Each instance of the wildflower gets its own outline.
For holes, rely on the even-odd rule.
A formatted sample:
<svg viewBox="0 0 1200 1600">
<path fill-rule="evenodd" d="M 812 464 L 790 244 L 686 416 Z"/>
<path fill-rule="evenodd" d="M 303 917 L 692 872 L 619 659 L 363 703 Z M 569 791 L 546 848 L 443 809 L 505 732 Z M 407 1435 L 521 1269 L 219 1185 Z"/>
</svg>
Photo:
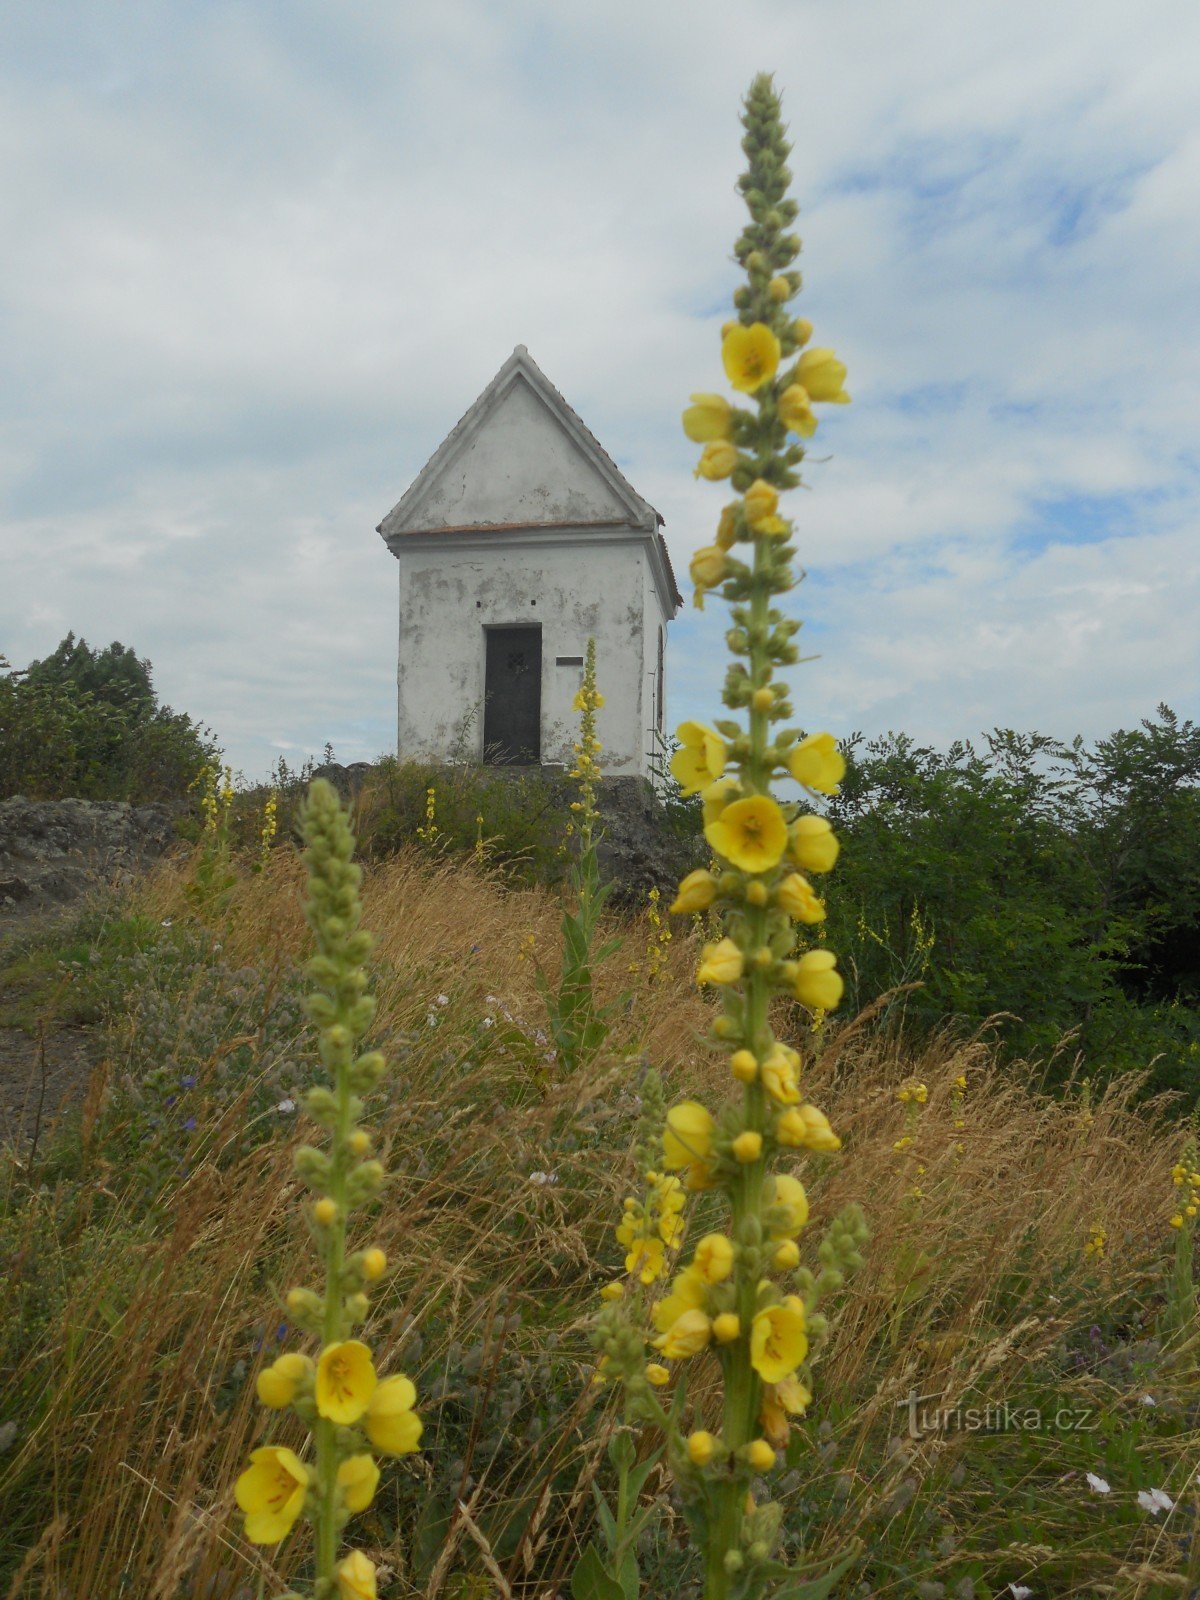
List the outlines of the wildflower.
<svg viewBox="0 0 1200 1600">
<path fill-rule="evenodd" d="M 689 574 L 695 587 L 693 599 L 697 609 L 703 610 L 703 597 L 707 591 L 720 585 L 729 573 L 729 563 L 724 551 L 714 545 L 700 548 L 693 556 L 689 566 Z"/>
<path fill-rule="evenodd" d="M 836 358 L 833 351 L 827 348 L 814 348 L 805 351 L 797 364 L 796 373 L 797 379 L 807 392 L 812 401 L 839 404 L 849 403 L 850 397 L 845 391 L 846 366 Z"/>
<path fill-rule="evenodd" d="M 709 1160 L 712 1150 L 712 1137 L 715 1127 L 714 1120 L 706 1108 L 697 1101 L 685 1101 L 671 1108 L 667 1115 L 667 1124 L 663 1137 L 664 1165 L 670 1170 L 681 1170 Z"/>
<path fill-rule="evenodd" d="M 732 387 L 740 392 L 753 393 L 773 377 L 780 360 L 779 340 L 769 327 L 760 322 L 747 327 L 735 323 L 725 334 L 722 346 L 722 358 L 726 374 Z"/>
<path fill-rule="evenodd" d="M 754 1130 L 745 1130 L 737 1136 L 732 1143 L 731 1150 L 735 1160 L 741 1164 L 748 1164 L 757 1161 L 761 1155 L 763 1142 L 761 1134 Z"/>
<path fill-rule="evenodd" d="M 738 463 L 739 454 L 735 446 L 725 440 L 718 439 L 705 444 L 698 463 L 694 470 L 694 477 L 716 481 L 729 477 Z"/>
<path fill-rule="evenodd" d="M 648 1382 L 657 1387 L 662 1387 L 670 1382 L 670 1371 L 660 1364 L 651 1362 L 647 1364 L 644 1370 L 644 1374 Z"/>
<path fill-rule="evenodd" d="M 691 395 L 692 405 L 683 412 L 683 426 L 685 434 L 694 442 L 703 443 L 730 439 L 733 428 L 733 408 L 723 395 L 712 393 L 695 393 Z"/>
<path fill-rule="evenodd" d="M 380 1381 L 372 1394 L 367 1408 L 364 1426 L 368 1438 L 375 1448 L 388 1455 L 399 1456 L 416 1451 L 424 1425 L 413 1409 L 416 1399 L 415 1387 L 406 1376 L 397 1374 Z"/>
<path fill-rule="evenodd" d="M 788 829 L 778 805 L 769 796 L 756 795 L 727 804 L 717 819 L 704 826 L 705 837 L 715 850 L 734 866 L 746 872 L 757 873 L 769 870 L 778 864 L 788 843 Z"/>
<path fill-rule="evenodd" d="M 648 1285 L 656 1281 L 665 1272 L 665 1247 L 661 1238 L 644 1238 L 635 1242 L 626 1257 L 625 1263 L 628 1274 L 639 1277 L 643 1284 Z"/>
<path fill-rule="evenodd" d="M 751 1326 L 750 1357 L 753 1368 L 766 1383 L 776 1383 L 791 1376 L 807 1355 L 808 1349 L 804 1304 L 799 1296 L 788 1296 L 782 1304 L 768 1307 L 755 1315 Z"/>
<path fill-rule="evenodd" d="M 751 529 L 757 529 L 776 513 L 779 503 L 778 490 L 760 478 L 754 481 L 746 492 L 744 499 L 745 514 L 747 523 Z"/>
<path fill-rule="evenodd" d="M 744 967 L 744 959 L 741 951 L 732 939 L 725 938 L 715 944 L 704 946 L 701 963 L 697 971 L 696 980 L 698 984 L 728 985 L 734 983 L 741 977 Z"/>
<path fill-rule="evenodd" d="M 704 1430 L 697 1430 L 689 1435 L 686 1442 L 687 1453 L 693 1464 L 698 1467 L 703 1467 L 711 1461 L 717 1450 L 717 1441 L 711 1433 Z"/>
<path fill-rule="evenodd" d="M 724 1235 L 719 1233 L 710 1233 L 700 1240 L 694 1254 L 693 1265 L 697 1274 L 708 1284 L 715 1284 L 724 1281 L 732 1271 L 734 1258 L 732 1242 Z"/>
<path fill-rule="evenodd" d="M 706 725 L 686 720 L 676 729 L 680 747 L 672 756 L 669 769 L 679 783 L 684 797 L 701 792 L 723 775 L 727 758 L 727 745 L 720 735 Z M 681 892 L 692 880 L 704 875 L 692 872 L 680 887 Z"/>
<path fill-rule="evenodd" d="M 815 949 L 806 952 L 796 965 L 796 972 L 792 988 L 795 998 L 805 1005 L 827 1011 L 836 1008 L 844 991 L 844 982 L 835 969 L 836 957 L 829 950 Z"/>
<path fill-rule="evenodd" d="M 825 906 L 817 897 L 808 881 L 800 873 L 791 873 L 779 883 L 775 896 L 776 902 L 793 920 L 806 924 L 820 923 L 825 920 Z"/>
<path fill-rule="evenodd" d="M 1139 1507 L 1156 1517 L 1161 1511 L 1170 1513 L 1174 1508 L 1174 1502 L 1166 1492 L 1158 1488 L 1138 1491 L 1137 1500 Z"/>
<path fill-rule="evenodd" d="M 315 1369 L 311 1359 L 301 1353 L 289 1352 L 279 1356 L 273 1364 L 263 1369 L 258 1375 L 256 1386 L 259 1401 L 270 1409 L 282 1409 L 290 1404 L 301 1387 L 311 1380 Z"/>
<path fill-rule="evenodd" d="M 830 871 L 835 864 L 839 851 L 839 843 L 827 819 L 813 814 L 798 817 L 790 827 L 788 837 L 788 852 L 800 867 L 808 871 L 823 873 Z"/>
<path fill-rule="evenodd" d="M 365 1414 L 376 1387 L 377 1380 L 369 1348 L 358 1339 L 333 1343 L 323 1349 L 317 1364 L 315 1390 L 317 1409 L 320 1415 L 342 1425 L 352 1424 Z"/>
<path fill-rule="evenodd" d="M 276 1544 L 289 1533 L 303 1507 L 311 1477 L 310 1471 L 289 1448 L 264 1445 L 250 1453 L 250 1465 L 236 1480 L 235 1495 L 238 1506 L 245 1514 L 245 1536 L 252 1544 Z"/>
<path fill-rule="evenodd" d="M 808 392 L 802 385 L 792 384 L 783 391 L 778 400 L 778 414 L 787 429 L 803 438 L 811 438 L 819 425 Z"/>
<path fill-rule="evenodd" d="M 707 1283 L 698 1269 L 693 1265 L 679 1272 L 672 1281 L 669 1293 L 654 1307 L 651 1319 L 655 1328 L 660 1332 L 666 1332 L 686 1311 L 703 1308 L 707 1297 Z"/>
<path fill-rule="evenodd" d="M 806 1191 L 798 1179 L 786 1174 L 776 1174 L 769 1182 L 768 1208 L 774 1219 L 769 1221 L 769 1234 L 772 1239 L 792 1238 L 799 1234 L 808 1223 L 809 1209 Z"/>
<path fill-rule="evenodd" d="M 1086 1480 L 1092 1492 L 1105 1496 L 1111 1492 L 1111 1486 L 1107 1481 L 1098 1475 L 1089 1471 L 1086 1475 Z"/>
<path fill-rule="evenodd" d="M 789 771 L 796 781 L 810 789 L 826 794 L 836 794 L 841 780 L 845 773 L 845 760 L 831 735 L 827 733 L 818 733 L 801 740 L 791 751 L 788 758 Z"/>
<path fill-rule="evenodd" d="M 773 1099 L 783 1105 L 796 1104 L 800 1098 L 797 1076 L 797 1056 L 786 1047 L 776 1044 L 761 1066 L 761 1077 L 764 1088 Z"/>
<path fill-rule="evenodd" d="M 712 1321 L 712 1330 L 714 1339 L 719 1343 L 730 1343 L 740 1337 L 741 1327 L 740 1319 L 733 1311 L 718 1314 Z"/>
<path fill-rule="evenodd" d="M 375 1281 L 382 1277 L 387 1268 L 387 1258 L 385 1252 L 377 1247 L 373 1247 L 364 1252 L 362 1258 L 362 1267 L 364 1275 L 369 1281 Z"/>
<path fill-rule="evenodd" d="M 814 1151 L 831 1152 L 841 1148 L 841 1140 L 834 1132 L 824 1114 L 811 1104 L 804 1104 L 789 1107 L 781 1112 L 775 1123 L 775 1137 L 780 1144 L 792 1148 L 806 1148 Z"/>
<path fill-rule="evenodd" d="M 335 1570 L 337 1585 L 337 1600 L 377 1600 L 377 1568 L 361 1551 L 355 1550 L 338 1563 Z"/>
<path fill-rule="evenodd" d="M 704 911 L 711 906 L 716 896 L 717 882 L 713 874 L 702 869 L 697 869 L 686 876 L 680 884 L 677 896 L 669 909 L 672 914 L 683 914 Z"/>
<path fill-rule="evenodd" d="M 711 1321 L 702 1310 L 694 1309 L 684 1312 L 673 1322 L 667 1332 L 654 1341 L 655 1345 L 667 1359 L 688 1359 L 701 1352 L 711 1340 Z"/>
<path fill-rule="evenodd" d="M 371 1456 L 364 1453 L 345 1458 L 338 1467 L 337 1482 L 342 1495 L 343 1504 L 349 1512 L 356 1513 L 366 1509 L 371 1504 L 380 1476 L 379 1469 Z"/>
<path fill-rule="evenodd" d="M 733 1075 L 739 1082 L 748 1083 L 756 1081 L 759 1073 L 759 1065 L 757 1059 L 751 1051 L 744 1049 L 739 1049 L 731 1055 L 729 1065 Z"/>
<path fill-rule="evenodd" d="M 746 1457 L 749 1464 L 756 1472 L 765 1473 L 776 1465 L 776 1453 L 767 1440 L 759 1438 L 753 1441 L 746 1447 Z"/>
</svg>

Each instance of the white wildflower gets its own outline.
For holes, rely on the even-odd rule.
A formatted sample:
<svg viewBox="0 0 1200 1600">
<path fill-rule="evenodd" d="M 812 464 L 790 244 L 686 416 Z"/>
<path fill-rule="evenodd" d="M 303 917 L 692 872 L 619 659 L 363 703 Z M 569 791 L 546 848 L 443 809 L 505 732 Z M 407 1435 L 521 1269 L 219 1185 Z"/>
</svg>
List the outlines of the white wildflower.
<svg viewBox="0 0 1200 1600">
<path fill-rule="evenodd" d="M 1086 1476 L 1087 1483 L 1092 1491 L 1097 1494 L 1106 1495 L 1111 1492 L 1111 1486 L 1106 1480 L 1094 1473 L 1088 1472 Z"/>
<path fill-rule="evenodd" d="M 276 1104 L 276 1110 L 283 1114 L 289 1114 L 295 1111 L 296 1107 L 295 1101 L 289 1097 L 286 1097 Z"/>
<path fill-rule="evenodd" d="M 1174 1502 L 1164 1491 L 1158 1488 L 1147 1490 L 1140 1490 L 1137 1495 L 1137 1502 L 1139 1506 L 1153 1516 L 1157 1516 L 1160 1511 L 1171 1512 L 1174 1508 Z"/>
</svg>

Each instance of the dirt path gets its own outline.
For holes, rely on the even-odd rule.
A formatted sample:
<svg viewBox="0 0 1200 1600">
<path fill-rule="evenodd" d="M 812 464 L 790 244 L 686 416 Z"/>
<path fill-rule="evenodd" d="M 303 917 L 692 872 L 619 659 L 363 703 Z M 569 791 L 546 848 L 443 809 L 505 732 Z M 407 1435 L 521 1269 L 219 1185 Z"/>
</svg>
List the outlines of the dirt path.
<svg viewBox="0 0 1200 1600">
<path fill-rule="evenodd" d="M 0 1142 L 26 1147 L 42 1139 L 59 1111 L 82 1101 L 99 1057 L 98 1042 L 91 1029 L 55 1019 L 51 1005 L 46 1020 L 32 1032 L 22 1027 L 0 1026 Z M 71 920 L 72 907 L 59 907 L 20 914 L 11 910 L 0 919 L 0 971 L 5 967 L 16 942 L 33 932 L 42 933 Z M 0 1009 L 22 1000 L 29 991 L 0 984 Z"/>
</svg>

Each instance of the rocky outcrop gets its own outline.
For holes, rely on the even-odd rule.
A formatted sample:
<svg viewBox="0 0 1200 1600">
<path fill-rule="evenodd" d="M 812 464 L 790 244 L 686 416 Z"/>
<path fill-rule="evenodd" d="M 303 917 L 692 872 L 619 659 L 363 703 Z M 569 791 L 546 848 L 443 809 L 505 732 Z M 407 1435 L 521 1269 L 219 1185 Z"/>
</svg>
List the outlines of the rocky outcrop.
<svg viewBox="0 0 1200 1600">
<path fill-rule="evenodd" d="M 664 896 L 673 897 L 680 878 L 693 868 L 705 864 L 711 854 L 701 837 L 682 837 L 668 828 L 666 815 L 649 784 L 637 778 L 605 778 L 598 787 L 597 802 L 601 817 L 601 837 L 598 852 L 602 877 L 611 883 L 614 904 L 642 908 L 650 889 L 656 886 Z"/>
<path fill-rule="evenodd" d="M 44 801 L 16 797 L 0 802 L 0 913 L 65 903 L 101 883 L 124 882 L 159 856 L 175 841 L 171 812 L 164 806 L 75 799 Z"/>
</svg>

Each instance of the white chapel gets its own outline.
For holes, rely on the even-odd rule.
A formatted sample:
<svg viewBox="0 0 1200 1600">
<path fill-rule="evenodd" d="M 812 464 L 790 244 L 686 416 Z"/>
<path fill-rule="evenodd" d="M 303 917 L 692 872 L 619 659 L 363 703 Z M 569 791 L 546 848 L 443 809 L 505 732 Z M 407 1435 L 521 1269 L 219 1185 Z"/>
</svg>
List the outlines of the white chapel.
<svg viewBox="0 0 1200 1600">
<path fill-rule="evenodd" d="M 632 486 L 520 344 L 377 528 L 399 564 L 398 753 L 401 758 L 446 762 L 472 760 L 508 765 L 570 765 L 579 719 L 571 704 L 579 687 L 587 639 L 596 640 L 598 686 L 606 699 L 597 719 L 605 774 L 649 778 L 651 760 L 663 732 L 666 628 L 682 604 L 661 529 L 663 519 Z"/>
</svg>

